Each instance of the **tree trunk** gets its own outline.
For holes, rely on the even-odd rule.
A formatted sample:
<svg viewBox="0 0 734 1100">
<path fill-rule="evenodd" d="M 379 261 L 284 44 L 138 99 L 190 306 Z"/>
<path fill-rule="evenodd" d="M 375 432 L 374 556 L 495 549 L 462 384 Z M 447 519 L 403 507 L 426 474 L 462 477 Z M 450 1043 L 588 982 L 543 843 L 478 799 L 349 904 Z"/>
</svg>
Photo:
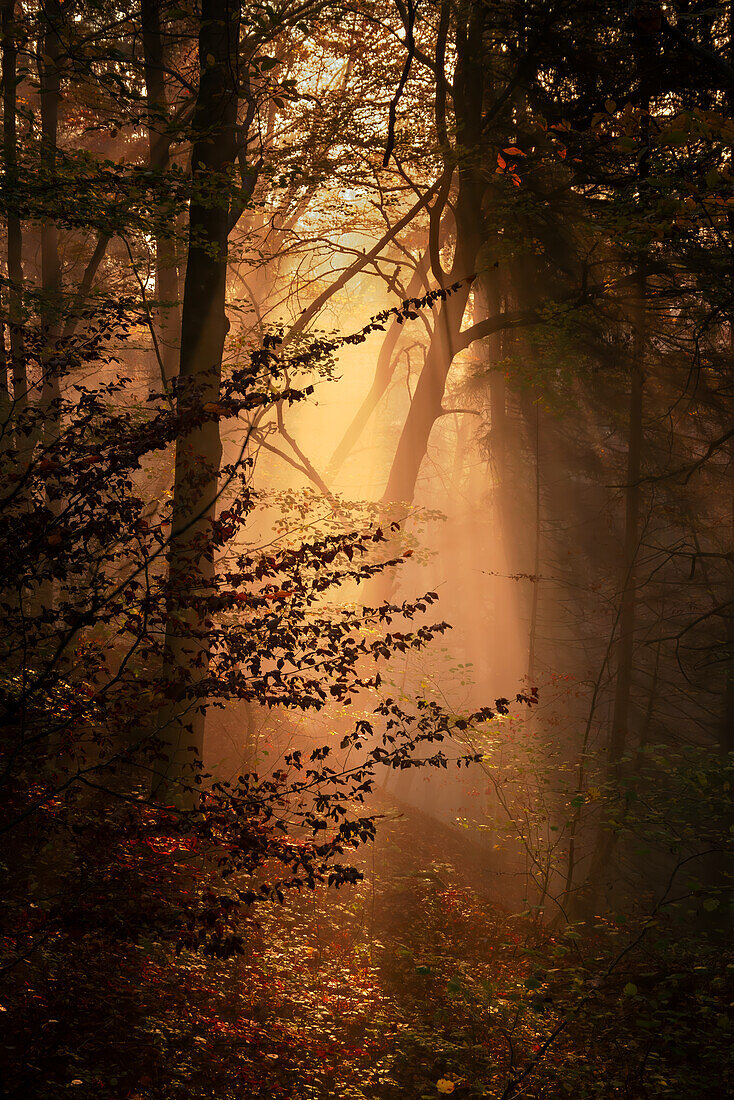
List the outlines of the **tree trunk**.
<svg viewBox="0 0 734 1100">
<path fill-rule="evenodd" d="M 54 179 L 56 170 L 60 89 L 60 75 L 59 66 L 61 51 L 58 24 L 61 18 L 61 12 L 58 0 L 49 0 L 44 9 L 44 32 L 40 43 L 39 70 L 41 112 L 41 164 L 43 175 L 50 184 Z M 58 227 L 53 220 L 45 219 L 41 228 L 41 256 L 43 296 L 41 306 L 41 321 L 44 332 L 57 333 L 60 310 L 59 296 L 61 280 Z"/>
<path fill-rule="evenodd" d="M 164 174 L 170 166 L 170 136 L 168 130 L 168 113 L 164 75 L 164 58 L 160 19 L 160 0 L 141 0 L 141 16 L 145 77 L 148 107 L 148 126 L 150 165 L 153 171 Z M 180 320 L 178 275 L 176 267 L 176 249 L 174 237 L 165 233 L 158 227 L 155 234 L 156 261 L 155 266 L 155 292 L 159 333 L 157 341 L 161 381 L 166 389 L 178 371 Z"/>
<path fill-rule="evenodd" d="M 439 192 L 430 212 L 429 252 L 433 276 L 442 288 L 457 287 L 440 303 L 432 338 L 398 445 L 383 497 L 383 502 L 412 502 L 420 468 L 433 426 L 442 413 L 442 404 L 447 378 L 453 359 L 459 348 L 459 336 L 478 256 L 483 240 L 482 202 L 487 186 L 486 180 L 473 164 L 471 156 L 458 163 L 458 192 L 453 210 L 456 232 L 456 245 L 450 273 L 442 268 L 440 230 L 444 213 L 448 207 L 450 187 L 454 172 L 452 161 L 455 150 L 446 159 Z M 487 79 L 484 32 L 487 9 L 481 4 L 470 3 L 466 15 L 466 22 L 458 21 L 456 37 L 457 60 L 452 93 L 457 127 L 464 150 L 478 148 L 482 139 L 484 100 Z M 445 86 L 439 81 L 437 85 L 436 111 L 442 143 L 446 146 L 445 117 Z"/>
<path fill-rule="evenodd" d="M 641 275 L 639 287 L 639 299 L 635 326 L 629 413 L 629 427 L 625 498 L 625 518 L 623 558 L 623 581 L 617 650 L 615 697 L 608 753 L 609 768 L 612 775 L 618 775 L 622 758 L 627 747 L 629 710 L 633 671 L 637 589 L 636 569 L 640 535 L 640 482 L 643 435 L 642 415 L 644 380 L 643 370 L 645 335 L 644 307 L 645 279 Z"/>
<path fill-rule="evenodd" d="M 44 433 L 46 446 L 57 439 L 59 434 L 60 377 L 56 351 L 60 330 L 61 306 L 61 269 L 59 253 L 59 232 L 54 220 L 46 218 L 41 226 L 41 254 L 42 286 L 41 315 L 43 380 L 42 399 L 44 411 Z M 58 27 L 61 17 L 59 0 L 49 0 L 44 9 L 44 29 L 38 62 L 41 109 L 41 168 L 48 185 L 52 184 L 56 171 L 60 85 L 59 65 L 61 49 Z"/>
<path fill-rule="evenodd" d="M 384 502 L 412 502 L 419 470 L 425 456 L 432 428 L 443 411 L 442 404 L 447 378 L 456 350 L 456 344 L 470 292 L 469 282 L 464 282 L 458 290 L 448 296 L 441 304 L 435 324 L 433 337 L 411 403 L 397 448 L 383 497 Z"/>
<path fill-rule="evenodd" d="M 607 770 L 609 779 L 615 788 L 621 776 L 623 759 L 628 745 L 630 702 L 633 679 L 637 592 L 637 564 L 640 540 L 641 465 L 643 442 L 643 425 L 642 421 L 646 332 L 646 316 L 645 309 L 646 279 L 640 256 L 637 298 L 634 308 L 634 319 L 625 497 L 625 518 L 621 590 L 616 651 L 615 694 L 608 750 Z M 593 914 L 617 841 L 617 833 L 602 824 L 597 833 L 583 904 L 589 917 Z"/>
<path fill-rule="evenodd" d="M 228 0 L 203 0 L 199 35 L 200 83 L 194 119 L 195 140 L 192 155 L 193 194 L 190 207 L 188 257 L 183 300 L 180 367 L 177 392 L 177 408 L 182 417 L 196 420 L 219 395 L 224 341 L 228 325 L 225 309 L 230 180 L 236 153 L 236 134 L 238 77 L 239 5 Z M 157 798 L 183 803 L 190 801 L 192 786 L 185 781 L 187 765 L 203 752 L 205 707 L 201 688 L 211 664 L 205 612 L 201 603 L 211 593 L 214 571 L 211 524 L 214 517 L 221 452 L 220 434 L 216 417 L 183 430 L 177 441 L 169 566 L 169 598 L 164 679 L 168 685 L 171 702 L 164 719 L 162 732 L 167 760 L 152 784 Z"/>
<path fill-rule="evenodd" d="M 8 319 L 12 389 L 15 416 L 22 414 L 27 407 L 28 388 L 23 329 L 22 299 L 24 280 L 22 262 L 22 230 L 15 192 L 17 188 L 17 111 L 16 107 L 17 65 L 17 51 L 14 22 L 15 0 L 3 0 L 2 19 L 3 144 L 6 186 L 9 194 L 6 201 L 7 237 L 7 265 L 9 285 L 8 306 Z"/>
<path fill-rule="evenodd" d="M 734 605 L 729 607 L 725 617 L 726 645 L 727 654 L 724 710 L 720 732 L 720 746 L 723 753 L 734 753 Z M 728 51 L 730 63 L 734 61 L 734 3 L 730 3 L 728 17 L 729 47 Z M 730 512 L 730 521 L 729 552 L 734 551 L 734 489 L 733 487 L 729 506 Z M 734 600 L 734 562 L 729 561 L 727 570 L 728 578 L 726 599 Z M 730 354 L 734 354 L 734 310 L 728 316 Z M 727 448 L 729 459 L 729 479 L 734 478 L 734 444 L 730 441 Z M 729 212 L 728 217 L 730 251 L 734 240 L 734 213 Z M 734 107 L 734 92 L 730 89 L 727 96 L 730 110 Z M 734 259 L 730 267 L 730 276 L 734 281 Z M 732 424 L 726 424 L 725 429 L 729 428 Z"/>
<path fill-rule="evenodd" d="M 329 467 L 330 474 L 336 475 L 356 444 L 372 414 L 391 382 L 395 368 L 395 360 L 394 353 L 404 327 L 394 318 L 384 338 L 377 361 L 374 378 L 370 389 L 334 452 Z M 407 298 L 418 296 L 425 285 L 428 256 L 424 255 L 415 270 L 406 290 Z"/>
<path fill-rule="evenodd" d="M 536 653 L 540 575 L 541 533 L 540 441 L 540 410 L 539 405 L 536 401 L 535 410 L 535 513 L 534 517 L 535 531 L 535 541 L 532 589 L 529 634 L 527 675 L 531 685 L 536 675 Z"/>
</svg>

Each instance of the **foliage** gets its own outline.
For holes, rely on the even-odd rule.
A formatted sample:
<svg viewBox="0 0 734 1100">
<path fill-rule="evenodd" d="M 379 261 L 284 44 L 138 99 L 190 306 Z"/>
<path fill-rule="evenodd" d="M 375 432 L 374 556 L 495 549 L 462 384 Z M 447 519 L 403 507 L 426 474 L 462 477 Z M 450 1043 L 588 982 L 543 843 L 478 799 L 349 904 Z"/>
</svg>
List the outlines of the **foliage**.
<svg viewBox="0 0 734 1100">
<path fill-rule="evenodd" d="M 377 6 L 144 4 L 140 7 L 3 3 L 3 169 L 0 191 L 9 245 L 1 279 L 0 494 L 0 782 L 5 892 L 0 903 L 5 1054 L 1 1095 L 168 1097 L 596 1096 L 661 1097 L 734 1091 L 730 1049 L 733 666 L 731 510 L 732 142 L 729 8 L 689 5 L 680 19 L 651 3 L 619 11 L 585 3 L 478 3 Z M 528 686 L 512 703 L 448 705 L 450 658 L 435 658 L 436 697 L 406 682 L 447 623 L 424 623 L 437 592 L 367 606 L 353 597 L 388 568 L 429 559 L 393 520 L 413 495 L 432 431 L 478 412 L 494 478 L 491 522 L 508 545 L 534 524 L 535 557 L 507 572 L 530 592 Z M 374 386 L 338 450 L 342 460 L 406 358 L 405 417 L 382 507 L 339 499 L 289 432 L 285 416 L 338 374 L 338 353 L 384 335 Z M 377 799 L 381 776 L 456 765 L 472 769 L 474 807 L 459 835 Z M 222 710 L 239 722 L 236 774 L 211 773 L 195 750 Z M 308 327 L 345 286 L 376 315 L 347 336 Z M 255 475 L 261 451 L 284 458 L 320 492 L 262 492 Z M 538 602 L 561 604 L 570 642 L 545 639 L 551 674 L 537 692 Z M 174 378 L 187 213 L 192 213 L 184 314 L 189 375 Z M 483 352 L 468 383 L 448 384 L 453 358 L 475 343 Z M 404 332 L 417 320 L 428 335 L 417 385 Z M 254 712 L 273 716 L 267 752 L 252 734 Z M 571 688 L 557 715 L 546 704 L 557 674 Z M 170 731 L 177 722 L 194 744 L 183 767 Z M 372 277 L 400 304 L 373 310 Z M 453 493 L 468 453 L 458 427 Z M 261 503 L 283 510 L 266 540 Z M 394 656 L 407 659 L 399 688 L 388 670 Z M 221 39 L 216 11 L 238 32 Z M 490 622 L 501 650 L 508 622 Z"/>
<path fill-rule="evenodd" d="M 662 1098 L 730 1088 L 733 958 L 716 936 L 688 935 L 674 915 L 599 920 L 595 927 L 550 934 L 482 896 L 488 877 L 478 848 L 468 863 L 466 847 L 449 831 L 421 816 L 398 816 L 385 804 L 386 821 L 373 856 L 360 863 L 366 879 L 337 893 L 323 890 L 289 899 L 284 907 L 262 909 L 243 928 L 242 954 L 225 959 L 167 945 L 149 928 L 133 943 L 127 934 L 131 890 L 144 906 L 154 903 L 162 868 L 172 873 L 176 859 L 144 844 L 116 850 L 115 876 L 89 882 L 62 932 L 50 937 L 29 962 L 24 1002 L 13 992 L 3 1000 L 9 1095 L 40 1091 L 45 1095 L 160 1098 L 249 1095 L 312 1098 L 335 1094 L 360 1100 L 403 1095 L 434 1096 L 443 1091 L 461 1097 L 649 1096 Z M 119 838 L 119 822 L 110 822 L 107 839 Z M 100 862 L 90 842 L 91 870 Z M 111 900 L 123 905 L 117 919 Z"/>
</svg>

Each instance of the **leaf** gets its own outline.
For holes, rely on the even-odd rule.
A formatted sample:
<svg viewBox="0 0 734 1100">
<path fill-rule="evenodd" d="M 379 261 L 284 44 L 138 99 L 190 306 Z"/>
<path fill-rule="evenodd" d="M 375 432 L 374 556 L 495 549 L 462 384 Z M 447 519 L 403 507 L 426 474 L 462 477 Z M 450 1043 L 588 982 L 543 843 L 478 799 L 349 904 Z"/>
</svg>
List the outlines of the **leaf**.
<svg viewBox="0 0 734 1100">
<path fill-rule="evenodd" d="M 524 152 L 515 146 L 511 146 L 504 149 L 503 152 L 511 156 L 527 156 Z"/>
<path fill-rule="evenodd" d="M 502 155 L 498 153 L 497 158 L 497 163 L 501 170 L 507 168 L 507 162 Z"/>
<path fill-rule="evenodd" d="M 671 131 L 662 136 L 662 143 L 666 145 L 677 146 L 685 144 L 688 139 L 688 134 L 684 131 L 675 130 L 677 131 Z"/>
<path fill-rule="evenodd" d="M 623 995 L 631 997 L 637 995 L 638 989 L 636 985 L 632 982 L 628 982 L 625 986 L 623 990 Z"/>
<path fill-rule="evenodd" d="M 436 1087 L 439 1093 L 446 1094 L 454 1093 L 455 1088 L 455 1083 L 445 1078 L 440 1078 L 436 1083 Z"/>
<path fill-rule="evenodd" d="M 706 912 L 713 912 L 719 907 L 720 903 L 717 898 L 707 898 L 703 903 L 703 907 Z"/>
</svg>

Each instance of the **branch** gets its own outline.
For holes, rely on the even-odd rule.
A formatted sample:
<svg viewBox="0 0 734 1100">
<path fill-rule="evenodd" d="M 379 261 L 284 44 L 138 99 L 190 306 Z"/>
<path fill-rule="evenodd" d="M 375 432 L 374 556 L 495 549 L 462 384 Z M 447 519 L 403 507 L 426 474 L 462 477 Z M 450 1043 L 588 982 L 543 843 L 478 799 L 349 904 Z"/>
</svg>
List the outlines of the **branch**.
<svg viewBox="0 0 734 1100">
<path fill-rule="evenodd" d="M 279 432 L 301 461 L 303 469 L 314 483 L 329 500 L 334 502 L 334 497 L 332 493 L 295 440 L 286 429 L 284 422 L 282 402 L 278 402 L 276 409 L 276 414 Z"/>
<path fill-rule="evenodd" d="M 500 313 L 477 323 L 459 333 L 455 343 L 456 352 L 466 349 L 471 343 L 500 331 L 540 323 L 544 320 L 543 316 L 533 309 L 514 313 Z"/>
<path fill-rule="evenodd" d="M 690 39 L 681 31 L 677 25 L 673 26 L 663 14 L 661 22 L 661 26 L 664 36 L 675 42 L 685 50 L 716 71 L 730 86 L 734 86 L 734 68 L 725 61 L 718 55 Z"/>
<path fill-rule="evenodd" d="M 437 180 L 410 209 L 407 213 L 390 228 L 370 251 L 361 255 L 325 290 L 304 310 L 285 335 L 280 346 L 281 351 L 300 333 L 323 307 L 330 298 L 349 282 L 349 280 L 371 263 L 394 237 L 411 222 L 416 215 L 426 206 L 440 186 Z"/>
<path fill-rule="evenodd" d="M 89 296 L 92 284 L 104 256 L 112 234 L 107 231 L 101 231 L 98 236 L 97 243 L 87 264 L 74 302 L 74 308 L 79 311 L 85 304 Z M 69 339 L 74 333 L 78 325 L 80 318 L 78 314 L 67 319 L 63 334 L 63 339 Z"/>
<path fill-rule="evenodd" d="M 395 129 L 397 106 L 407 82 L 416 47 L 413 31 L 417 9 L 417 1 L 407 0 L 407 18 L 405 23 L 406 35 L 407 55 L 396 91 L 389 105 L 389 117 L 387 141 L 383 161 L 383 168 L 387 168 L 395 143 Z"/>
<path fill-rule="evenodd" d="M 695 472 L 699 469 L 726 443 L 734 437 L 734 427 L 710 443 L 704 455 L 693 463 L 682 467 L 665 474 L 643 478 L 638 484 L 668 480 L 684 475 L 682 483 L 687 484 Z"/>
</svg>

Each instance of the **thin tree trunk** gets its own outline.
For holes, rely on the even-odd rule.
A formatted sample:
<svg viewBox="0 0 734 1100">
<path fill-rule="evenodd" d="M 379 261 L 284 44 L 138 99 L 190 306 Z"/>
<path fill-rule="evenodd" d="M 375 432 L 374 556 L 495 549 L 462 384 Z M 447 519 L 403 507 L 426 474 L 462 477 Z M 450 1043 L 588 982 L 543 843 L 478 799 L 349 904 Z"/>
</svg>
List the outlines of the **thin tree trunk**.
<svg viewBox="0 0 734 1100">
<path fill-rule="evenodd" d="M 23 328 L 23 314 L 22 299 L 24 280 L 22 261 L 22 230 L 15 192 L 17 188 L 17 51 L 14 20 L 15 0 L 4 0 L 2 8 L 2 35 L 3 41 L 2 64 L 3 98 L 3 146 L 5 165 L 7 224 L 7 264 L 9 285 L 8 316 L 12 394 L 15 415 L 21 415 L 27 407 L 28 387 Z"/>
<path fill-rule="evenodd" d="M 329 472 L 333 475 L 337 474 L 359 439 L 370 418 L 390 384 L 395 370 L 396 361 L 394 351 L 404 330 L 402 325 L 394 318 L 384 338 L 377 360 L 374 378 L 370 389 L 335 450 L 329 465 Z M 427 272 L 428 256 L 424 255 L 415 270 L 406 290 L 407 298 L 416 297 L 424 285 Z"/>
<path fill-rule="evenodd" d="M 9 411 L 10 403 L 10 396 L 11 392 L 8 377 L 8 361 L 5 332 L 6 324 L 4 311 L 0 303 L 0 404 L 2 407 L 2 426 L 4 427 L 6 423 L 6 415 Z"/>
<path fill-rule="evenodd" d="M 420 467 L 426 454 L 429 438 L 435 422 L 442 414 L 442 404 L 448 375 L 455 353 L 457 340 L 470 292 L 469 284 L 465 282 L 441 303 L 436 320 L 433 337 L 414 393 L 397 448 L 383 497 L 384 502 L 412 502 Z"/>
<path fill-rule="evenodd" d="M 160 17 L 160 0 L 141 0 L 141 17 L 144 58 L 144 66 L 148 105 L 148 126 L 150 165 L 153 171 L 163 174 L 169 169 L 171 139 L 168 130 L 168 114 L 163 66 L 164 56 Z M 164 387 L 168 387 L 178 370 L 180 322 L 178 275 L 176 268 L 176 250 L 174 238 L 157 227 L 155 237 L 156 260 L 155 269 L 155 293 L 158 309 L 160 368 Z"/>
<path fill-rule="evenodd" d="M 727 655 L 724 706 L 720 735 L 720 743 L 721 751 L 726 754 L 734 752 L 734 615 L 730 607 L 725 617 L 725 633 Z M 727 601 L 734 598 L 734 565 L 728 562 L 728 588 Z M 730 502 L 730 548 L 734 548 L 734 497 Z M 734 448 L 730 444 L 728 448 L 729 462 L 729 477 L 734 476 Z M 734 322 L 730 322 L 732 333 L 732 343 L 734 346 Z"/>
<path fill-rule="evenodd" d="M 625 519 L 623 553 L 623 576 L 619 612 L 619 630 L 616 648 L 615 694 L 608 750 L 607 769 L 610 782 L 616 787 L 621 776 L 623 760 L 629 741 L 629 715 L 634 666 L 637 590 L 637 563 L 641 535 L 640 514 L 641 490 L 640 481 L 643 444 L 643 419 L 644 365 L 646 337 L 646 316 L 645 309 L 646 279 L 641 256 L 638 261 L 639 278 L 634 313 L 634 319 L 625 497 Z M 617 842 L 617 834 L 605 825 L 598 829 L 588 877 L 585 904 L 588 916 L 592 915 Z"/>
<path fill-rule="evenodd" d="M 188 258 L 183 299 L 180 368 L 177 393 L 177 411 L 184 417 L 198 417 L 206 404 L 219 397 L 224 340 L 228 326 L 225 308 L 229 209 L 227 184 L 235 161 L 238 77 L 239 5 L 228 0 L 203 0 L 199 36 L 200 84 L 194 120 L 195 139 L 192 155 L 193 198 L 190 205 Z M 190 800 L 185 780 L 187 765 L 202 754 L 204 738 L 204 706 L 197 692 L 208 673 L 210 658 L 205 612 L 200 603 L 211 593 L 214 574 L 211 522 L 214 518 L 222 444 L 216 418 L 187 430 L 177 439 L 169 569 L 169 600 L 164 677 L 171 697 L 162 732 L 167 759 L 153 783 L 153 793 L 159 798 L 184 803 Z"/>
<path fill-rule="evenodd" d="M 541 540 L 540 517 L 541 512 L 540 469 L 540 406 L 536 402 L 535 413 L 535 544 L 532 589 L 530 624 L 529 629 L 528 662 L 527 674 L 528 678 L 532 683 L 536 669 L 536 652 L 538 609 L 540 580 L 540 556 Z"/>
<path fill-rule="evenodd" d="M 442 218 L 448 203 L 454 168 L 447 158 L 437 197 L 430 211 L 429 251 L 432 273 L 442 288 L 456 287 L 440 304 L 427 357 L 416 387 L 396 452 L 383 497 L 383 502 L 412 502 L 421 464 L 425 456 L 432 428 L 443 411 L 442 405 L 448 374 L 454 357 L 460 348 L 461 325 L 471 291 L 470 280 L 476 276 L 475 266 L 483 239 L 482 203 L 487 182 L 470 162 L 460 163 L 458 170 L 458 192 L 453 210 L 456 230 L 456 244 L 450 272 L 445 272 L 442 265 L 440 231 Z M 484 31 L 487 10 L 484 5 L 471 3 L 468 8 L 465 24 L 457 24 L 457 56 L 452 95 L 462 145 L 470 149 L 478 147 L 482 136 L 484 100 L 487 75 L 484 62 Z M 439 79 L 436 105 L 439 130 L 443 132 L 444 86 Z"/>
<path fill-rule="evenodd" d="M 628 740 L 629 709 L 633 672 L 637 593 L 637 559 L 639 550 L 641 489 L 640 484 L 643 431 L 642 414 L 643 408 L 645 336 L 645 277 L 641 272 L 638 290 L 639 298 L 636 310 L 629 413 L 629 426 L 625 500 L 625 518 L 623 560 L 623 581 L 617 652 L 616 685 L 608 757 L 610 773 L 617 777 Z"/>
<path fill-rule="evenodd" d="M 60 329 L 61 305 L 60 301 L 61 279 L 58 226 L 53 219 L 44 219 L 41 229 L 41 252 L 42 290 L 41 313 L 43 380 L 42 401 L 44 409 L 44 431 L 46 446 L 58 438 L 59 428 L 60 378 L 56 352 Z M 59 65 L 61 50 L 58 28 L 61 12 L 58 0 L 49 0 L 44 9 L 44 32 L 41 40 L 38 65 L 40 86 L 41 116 L 41 169 L 48 185 L 52 184 L 56 172 L 60 83 Z"/>
<path fill-rule="evenodd" d="M 734 615 L 731 610 L 725 617 L 726 643 L 728 658 L 726 665 L 726 674 L 724 710 L 720 732 L 720 746 L 723 753 L 734 753 Z M 734 63 L 734 1 L 729 6 L 728 16 L 729 48 L 729 60 Z M 729 549 L 734 551 L 734 490 L 731 490 L 730 509 L 730 526 Z M 734 598 L 734 563 L 728 562 L 728 599 Z M 734 446 L 730 440 L 727 450 L 729 458 L 729 474 L 730 486 L 734 475 Z M 734 355 L 734 313 L 729 314 L 729 341 L 730 353 Z M 728 216 L 730 250 L 734 241 L 734 213 L 730 212 Z M 734 105 L 734 93 L 730 88 L 727 97 L 731 109 Z M 734 278 L 734 260 L 730 268 L 730 277 Z M 724 425 L 727 429 L 732 425 Z"/>
<path fill-rule="evenodd" d="M 506 444 L 507 430 L 506 421 L 507 417 L 506 402 L 506 396 L 507 384 L 504 372 L 494 369 L 491 374 L 489 382 L 490 394 L 490 456 L 495 479 L 501 490 L 504 488 L 506 479 Z"/>
</svg>

